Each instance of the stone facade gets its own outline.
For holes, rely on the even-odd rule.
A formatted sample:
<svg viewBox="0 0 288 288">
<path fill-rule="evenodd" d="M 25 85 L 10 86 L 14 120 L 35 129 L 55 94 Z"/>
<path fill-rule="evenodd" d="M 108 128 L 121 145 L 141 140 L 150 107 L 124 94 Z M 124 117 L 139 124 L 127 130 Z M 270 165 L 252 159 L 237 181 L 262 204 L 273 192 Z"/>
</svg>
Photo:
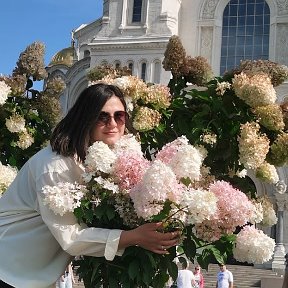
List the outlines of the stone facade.
<svg viewBox="0 0 288 288">
<path fill-rule="evenodd" d="M 162 63 L 167 43 L 172 35 L 179 35 L 188 55 L 193 57 L 201 55 L 207 58 L 215 74 L 219 76 L 220 68 L 222 25 L 223 12 L 229 0 L 163 0 L 159 1 L 147 0 L 142 0 L 141 21 L 132 23 L 132 14 L 133 0 L 103 0 L 103 16 L 99 19 L 86 25 L 82 25 L 73 32 L 73 40 L 75 44 L 74 62 L 67 66 L 55 63 L 46 68 L 51 76 L 57 75 L 63 78 L 68 86 L 62 98 L 62 105 L 64 113 L 69 109 L 83 89 L 89 85 L 85 75 L 90 68 L 104 63 L 114 65 L 128 66 L 129 64 L 133 66 L 133 75 L 143 78 L 143 63 L 146 67 L 144 77 L 146 81 L 167 84 L 170 78 L 170 73 L 162 69 Z M 269 60 L 288 65 L 288 0 L 265 0 L 270 10 Z M 280 241 L 275 258 L 269 265 L 278 268 L 284 265 L 284 255 L 288 250 L 288 204 L 286 195 L 281 201 L 276 197 L 277 191 L 274 186 L 262 183 L 253 178 L 259 195 L 267 194 L 281 214 L 281 227 L 277 226 L 276 228 L 263 230 Z M 282 101 L 288 94 L 288 82 L 277 88 L 278 101 Z M 288 184 L 288 169 L 282 169 L 278 169 L 281 181 Z M 282 200 L 284 204 L 279 209 Z"/>
</svg>

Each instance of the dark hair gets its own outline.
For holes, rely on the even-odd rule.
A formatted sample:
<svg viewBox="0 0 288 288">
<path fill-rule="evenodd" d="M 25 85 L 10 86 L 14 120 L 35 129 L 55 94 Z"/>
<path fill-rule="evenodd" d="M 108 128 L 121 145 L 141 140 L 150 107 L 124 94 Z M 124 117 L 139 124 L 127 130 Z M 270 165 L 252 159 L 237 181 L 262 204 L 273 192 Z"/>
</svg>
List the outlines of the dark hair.
<svg viewBox="0 0 288 288">
<path fill-rule="evenodd" d="M 84 90 L 82 92 L 65 117 L 58 123 L 53 131 L 50 142 L 51 144 L 52 150 L 64 156 L 77 156 L 79 160 L 84 161 L 87 149 L 92 144 L 90 137 L 91 131 L 94 127 L 101 111 L 106 102 L 114 95 L 119 98 L 126 112 L 126 105 L 123 94 L 117 86 L 100 83 L 88 87 Z"/>
<path fill-rule="evenodd" d="M 188 260 L 184 261 L 180 264 L 182 264 L 182 269 L 187 269 L 188 267 L 188 261 L 186 261 Z"/>
</svg>

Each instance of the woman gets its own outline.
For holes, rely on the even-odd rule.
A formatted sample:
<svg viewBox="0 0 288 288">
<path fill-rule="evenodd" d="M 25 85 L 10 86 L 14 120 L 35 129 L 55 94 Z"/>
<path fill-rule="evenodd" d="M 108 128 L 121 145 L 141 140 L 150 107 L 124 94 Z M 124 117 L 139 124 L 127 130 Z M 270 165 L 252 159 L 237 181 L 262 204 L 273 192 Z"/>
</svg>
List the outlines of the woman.
<svg viewBox="0 0 288 288">
<path fill-rule="evenodd" d="M 201 272 L 201 267 L 198 265 L 196 265 L 193 273 L 194 273 L 195 280 L 196 284 L 195 287 L 200 288 L 204 288 L 204 278 Z"/>
<path fill-rule="evenodd" d="M 125 124 L 127 116 L 124 98 L 119 88 L 111 85 L 101 84 L 96 84 L 85 89 L 81 94 L 72 108 L 54 129 L 49 146 L 43 149 L 33 156 L 22 168 L 13 182 L 0 200 L 0 256 L 1 260 L 0 267 L 0 287 L 33 288 L 43 288 L 52 287 L 70 262 L 73 256 L 84 255 L 99 257 L 105 256 L 106 260 L 113 260 L 116 254 L 121 256 L 127 246 L 137 245 L 158 254 L 165 254 L 167 249 L 177 244 L 178 238 L 178 232 L 159 233 L 156 231 L 162 228 L 162 223 L 149 223 L 128 231 L 94 228 L 89 228 L 84 225 L 78 225 L 73 213 L 67 213 L 63 216 L 56 215 L 53 211 L 43 204 L 42 186 L 49 185 L 53 186 L 60 182 L 81 182 L 81 175 L 84 171 L 83 162 L 85 158 L 87 149 L 94 141 L 102 141 L 111 146 L 124 134 Z"/>
</svg>

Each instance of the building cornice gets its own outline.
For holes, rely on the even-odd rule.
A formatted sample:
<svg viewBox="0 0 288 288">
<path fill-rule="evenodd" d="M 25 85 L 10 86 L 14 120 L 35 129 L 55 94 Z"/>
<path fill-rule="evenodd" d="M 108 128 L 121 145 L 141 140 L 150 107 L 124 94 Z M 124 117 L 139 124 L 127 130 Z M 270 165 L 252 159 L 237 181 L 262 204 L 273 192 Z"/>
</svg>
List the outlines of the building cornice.
<svg viewBox="0 0 288 288">
<path fill-rule="evenodd" d="M 88 45 L 91 51 L 91 52 L 96 51 L 100 51 L 105 49 L 109 49 L 113 50 L 118 49 L 128 50 L 139 49 L 165 49 L 169 40 L 169 37 L 162 39 L 156 39 L 132 41 L 130 40 L 124 41 L 110 40 L 112 41 L 103 40 L 96 43 L 89 43 Z"/>
</svg>

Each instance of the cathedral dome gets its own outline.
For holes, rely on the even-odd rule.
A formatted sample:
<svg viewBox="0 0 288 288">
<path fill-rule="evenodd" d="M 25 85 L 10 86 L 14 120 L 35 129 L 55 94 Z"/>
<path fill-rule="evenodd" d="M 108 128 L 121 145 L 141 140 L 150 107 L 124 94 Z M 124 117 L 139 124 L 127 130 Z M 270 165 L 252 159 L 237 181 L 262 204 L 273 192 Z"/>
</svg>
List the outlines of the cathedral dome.
<svg viewBox="0 0 288 288">
<path fill-rule="evenodd" d="M 56 65 L 65 65 L 69 67 L 73 66 L 74 56 L 75 51 L 74 47 L 69 47 L 63 49 L 58 52 L 52 57 L 51 61 L 48 66 L 50 67 Z"/>
</svg>

